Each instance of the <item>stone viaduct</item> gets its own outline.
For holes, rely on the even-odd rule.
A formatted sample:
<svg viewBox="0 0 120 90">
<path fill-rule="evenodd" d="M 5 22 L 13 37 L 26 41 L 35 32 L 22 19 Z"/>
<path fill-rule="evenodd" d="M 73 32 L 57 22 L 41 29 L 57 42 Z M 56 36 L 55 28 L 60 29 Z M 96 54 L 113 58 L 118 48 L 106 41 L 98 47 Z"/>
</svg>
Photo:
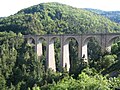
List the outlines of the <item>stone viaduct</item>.
<svg viewBox="0 0 120 90">
<path fill-rule="evenodd" d="M 60 47 L 61 45 L 60 50 L 61 50 L 60 54 L 61 54 L 60 58 L 60 62 L 62 67 L 66 67 L 68 72 L 70 68 L 69 51 L 69 42 L 71 38 L 72 40 L 72 38 L 76 40 L 78 44 L 78 56 L 80 59 L 84 55 L 86 59 L 88 59 L 87 46 L 88 43 L 91 38 L 94 38 L 98 43 L 101 47 L 101 49 L 103 52 L 106 51 L 110 52 L 111 50 L 111 46 L 113 42 L 115 39 L 120 37 L 120 33 L 112 33 L 104 34 L 100 33 L 98 34 L 88 34 L 72 35 L 65 35 L 67 34 L 63 35 L 24 35 L 24 38 L 26 38 L 28 43 L 30 44 L 34 44 L 35 46 L 35 50 L 38 57 L 39 58 L 41 57 L 43 53 L 42 46 L 43 40 L 45 40 L 47 44 L 46 47 L 46 64 L 47 68 L 50 68 L 54 70 L 55 72 L 56 70 L 55 59 L 54 42 L 56 38 L 60 39 Z"/>
</svg>

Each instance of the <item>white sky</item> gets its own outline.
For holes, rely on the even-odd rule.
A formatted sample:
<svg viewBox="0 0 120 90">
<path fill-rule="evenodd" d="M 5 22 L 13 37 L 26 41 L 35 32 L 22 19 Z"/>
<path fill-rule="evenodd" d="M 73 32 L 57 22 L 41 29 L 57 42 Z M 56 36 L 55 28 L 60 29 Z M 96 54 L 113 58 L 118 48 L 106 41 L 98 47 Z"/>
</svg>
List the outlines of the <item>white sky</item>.
<svg viewBox="0 0 120 90">
<path fill-rule="evenodd" d="M 0 17 L 2 17 L 12 15 L 16 13 L 20 10 L 31 6 L 39 4 L 43 2 L 57 2 L 69 5 L 80 8 L 94 8 L 103 10 L 112 11 L 114 10 L 115 12 L 115 10 L 120 11 L 120 0 L 0 0 Z"/>
</svg>

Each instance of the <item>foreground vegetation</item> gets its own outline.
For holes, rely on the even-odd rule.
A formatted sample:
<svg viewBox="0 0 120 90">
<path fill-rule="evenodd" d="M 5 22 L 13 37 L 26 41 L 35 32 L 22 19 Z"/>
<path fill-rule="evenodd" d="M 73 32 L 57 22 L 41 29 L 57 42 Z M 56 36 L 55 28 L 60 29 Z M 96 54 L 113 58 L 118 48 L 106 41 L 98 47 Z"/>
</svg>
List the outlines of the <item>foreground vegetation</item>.
<svg viewBox="0 0 120 90">
<path fill-rule="evenodd" d="M 0 43 L 0 90 L 67 90 L 99 90 L 97 89 L 104 90 L 114 90 L 114 88 L 120 88 L 120 79 L 119 74 L 120 72 L 119 59 L 117 55 L 120 49 L 120 45 L 119 42 L 117 43 L 113 45 L 112 49 L 113 49 L 111 54 L 104 54 L 100 59 L 99 57 L 97 61 L 94 59 L 89 61 L 89 65 L 87 65 L 80 62 L 82 61 L 75 58 L 74 59 L 74 63 L 70 65 L 73 66 L 68 74 L 68 72 L 64 68 L 62 72 L 56 72 L 56 73 L 51 70 L 45 68 L 45 63 L 44 59 L 38 60 L 36 57 L 35 51 L 34 50 L 34 46 L 32 46 L 26 43 L 26 42 L 23 38 L 22 34 L 19 33 L 18 35 L 12 32 L 6 33 L 8 32 L 1 32 L 0 35 L 1 38 Z M 117 72 L 117 74 L 113 75 L 112 72 Z M 117 45 L 119 47 L 114 47 L 114 45 L 116 46 Z M 75 56 L 75 53 L 71 55 Z"/>
</svg>

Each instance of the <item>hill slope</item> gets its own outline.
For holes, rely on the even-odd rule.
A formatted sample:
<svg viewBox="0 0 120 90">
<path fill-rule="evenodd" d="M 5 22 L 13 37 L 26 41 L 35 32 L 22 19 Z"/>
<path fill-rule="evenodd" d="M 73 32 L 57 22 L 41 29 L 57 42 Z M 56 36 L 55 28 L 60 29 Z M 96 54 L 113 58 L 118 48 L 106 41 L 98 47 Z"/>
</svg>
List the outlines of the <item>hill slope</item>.
<svg viewBox="0 0 120 90">
<path fill-rule="evenodd" d="M 104 11 L 96 9 L 87 8 L 84 10 L 87 10 L 98 14 L 106 17 L 115 22 L 120 23 L 120 11 Z"/>
<path fill-rule="evenodd" d="M 103 32 L 104 33 L 109 32 L 113 32 L 120 31 L 120 26 L 116 23 L 115 23 L 104 17 L 88 11 L 86 10 L 74 8 L 73 7 L 57 3 L 44 3 L 24 9 L 15 14 L 15 15 L 0 19 L 0 31 L 12 31 L 16 33 L 20 32 L 24 34 L 62 34 L 66 33 L 69 34 L 73 34 L 78 33 L 76 34 L 85 33 L 99 33 Z"/>
</svg>

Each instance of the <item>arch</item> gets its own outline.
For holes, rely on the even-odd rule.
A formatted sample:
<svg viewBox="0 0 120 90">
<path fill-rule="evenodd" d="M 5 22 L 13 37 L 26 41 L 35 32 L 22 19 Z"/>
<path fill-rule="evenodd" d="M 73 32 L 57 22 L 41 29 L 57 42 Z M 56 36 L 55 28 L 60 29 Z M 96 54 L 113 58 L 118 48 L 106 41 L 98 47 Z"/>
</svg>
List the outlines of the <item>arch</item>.
<svg viewBox="0 0 120 90">
<path fill-rule="evenodd" d="M 88 50 L 87 45 L 88 47 L 88 41 L 89 43 L 90 39 L 95 38 L 91 36 L 88 36 L 86 37 L 82 40 L 82 49 L 81 58 L 84 56 L 85 59 L 88 59 Z"/>
<path fill-rule="evenodd" d="M 51 70 L 56 71 L 56 59 L 55 54 L 56 56 L 55 47 L 55 41 L 56 41 L 58 37 L 54 36 L 48 36 L 47 39 L 47 67 L 53 69 Z"/>
<path fill-rule="evenodd" d="M 46 39 L 42 37 L 38 37 L 40 38 L 37 38 L 37 44 L 42 43 L 45 41 L 46 41 Z"/>
<path fill-rule="evenodd" d="M 43 58 L 42 57 L 44 54 L 43 42 L 46 41 L 44 37 L 37 37 L 36 45 L 36 49 L 37 55 L 39 60 Z"/>
<path fill-rule="evenodd" d="M 100 47 L 100 43 L 99 45 L 100 41 L 100 40 L 99 36 L 93 35 L 94 36 L 90 36 L 84 37 L 84 39 L 82 41 L 82 53 L 81 57 L 83 57 L 84 55 L 85 59 L 89 60 L 87 59 L 92 58 L 94 57 L 89 53 L 93 52 L 92 53 L 94 53 L 96 55 L 95 57 L 98 58 L 96 56 L 97 56 L 99 56 L 95 53 L 94 52 L 96 52 L 94 50 L 95 48 L 98 52 L 98 49 L 102 49 Z M 97 48 L 93 47 L 95 46 L 99 47 Z M 89 50 L 88 48 L 89 46 Z M 94 42 L 93 43 L 93 41 L 94 41 Z M 92 45 L 91 46 L 91 44 L 92 44 Z M 93 50 L 93 48 L 94 48 L 94 49 Z M 101 50 L 99 50 L 99 51 L 100 51 Z M 100 52 L 99 53 L 100 55 Z"/>
<path fill-rule="evenodd" d="M 34 37 L 31 36 L 27 38 L 27 42 L 28 44 L 35 45 L 36 41 Z"/>
<path fill-rule="evenodd" d="M 112 38 L 108 38 L 108 39 L 107 42 L 108 40 L 108 45 L 111 45 L 115 39 L 119 38 L 120 36 L 113 36 Z"/>
<path fill-rule="evenodd" d="M 111 51 L 111 46 L 114 41 L 115 40 L 120 37 L 118 34 L 117 36 L 113 36 L 108 38 L 107 40 L 106 51 L 110 53 Z"/>
<path fill-rule="evenodd" d="M 70 37 L 66 37 L 64 40 L 64 42 L 69 43 L 70 40 L 73 39 L 77 41 L 78 44 L 79 40 L 75 37 L 77 36 L 68 36 Z"/>
<path fill-rule="evenodd" d="M 53 43 L 58 39 L 60 38 L 56 36 L 51 36 L 53 37 L 49 37 L 49 42 Z"/>
<path fill-rule="evenodd" d="M 83 45 L 88 43 L 91 39 L 95 39 L 99 44 L 100 42 L 101 44 L 99 35 L 95 35 L 91 36 L 85 36 L 82 43 Z"/>
<path fill-rule="evenodd" d="M 56 71 L 60 71 L 60 54 L 61 48 L 60 41 L 60 37 L 58 36 L 52 36 L 54 37 L 50 38 L 51 45 L 53 42 L 54 53 L 55 63 L 56 67 Z"/>
<path fill-rule="evenodd" d="M 78 45 L 78 38 L 77 40 L 75 36 L 68 36 L 64 37 L 64 35 L 61 40 L 62 40 L 61 43 L 61 50 L 62 48 L 61 53 L 61 63 L 62 67 L 66 68 L 67 71 L 71 70 L 70 69 L 70 43 L 69 43 L 71 39 L 75 40 Z"/>
<path fill-rule="evenodd" d="M 90 40 L 91 39 L 96 37 L 89 36 L 83 40 L 83 45 L 87 44 Z"/>
</svg>

